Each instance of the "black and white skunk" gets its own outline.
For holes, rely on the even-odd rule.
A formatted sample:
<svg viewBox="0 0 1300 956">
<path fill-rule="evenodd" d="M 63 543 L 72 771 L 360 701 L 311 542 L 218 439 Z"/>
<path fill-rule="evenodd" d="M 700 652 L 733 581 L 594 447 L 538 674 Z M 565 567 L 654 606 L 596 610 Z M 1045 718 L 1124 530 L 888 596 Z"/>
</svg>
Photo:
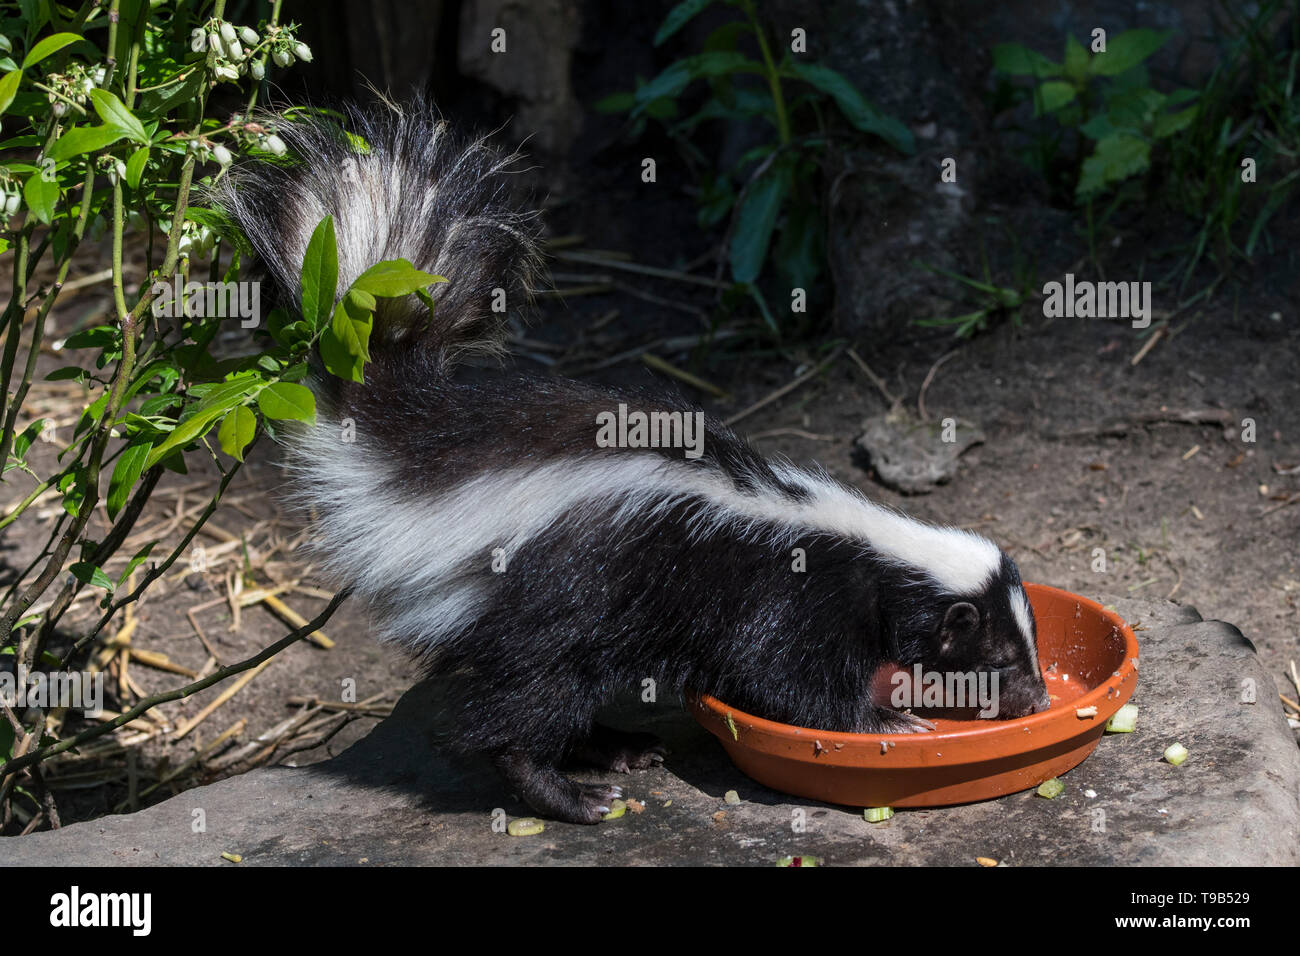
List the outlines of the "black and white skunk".
<svg viewBox="0 0 1300 956">
<path fill-rule="evenodd" d="M 463 355 L 503 352 L 503 315 L 492 310 L 494 289 L 520 305 L 540 280 L 537 221 L 510 206 L 506 179 L 513 160 L 482 141 L 461 141 L 426 107 L 389 105 L 351 120 L 370 149 L 360 152 L 328 122 L 280 121 L 277 128 L 300 160 L 290 165 L 251 164 L 234 170 L 220 200 L 257 250 L 287 302 L 296 302 L 298 274 L 311 231 L 325 214 L 335 217 L 342 289 L 374 262 L 400 257 L 450 280 L 433 288 L 433 315 L 416 299 L 381 301 L 363 386 L 317 375 L 318 421 L 285 439 L 296 497 L 316 514 L 328 570 L 368 600 L 377 629 L 445 679 L 456 715 L 459 748 L 491 755 L 508 784 L 539 812 L 566 821 L 596 823 L 620 788 L 572 781 L 558 769 L 568 760 L 624 771 L 648 766 L 664 754 L 654 737 L 598 726 L 593 715 L 611 696 L 653 679 L 661 692 L 704 691 L 746 712 L 815 729 L 882 733 L 925 730 L 927 722 L 889 707 L 877 675 L 893 664 L 942 672 L 995 671 L 1001 675 L 1000 716 L 1021 716 L 1047 707 L 1032 615 L 1015 563 L 992 542 L 967 531 L 930 526 L 873 503 L 822 471 L 766 460 L 717 420 L 705 419 L 702 456 L 691 459 L 679 448 L 610 448 L 597 445 L 598 423 L 619 407 L 693 413 L 642 393 L 465 364 Z"/>
</svg>

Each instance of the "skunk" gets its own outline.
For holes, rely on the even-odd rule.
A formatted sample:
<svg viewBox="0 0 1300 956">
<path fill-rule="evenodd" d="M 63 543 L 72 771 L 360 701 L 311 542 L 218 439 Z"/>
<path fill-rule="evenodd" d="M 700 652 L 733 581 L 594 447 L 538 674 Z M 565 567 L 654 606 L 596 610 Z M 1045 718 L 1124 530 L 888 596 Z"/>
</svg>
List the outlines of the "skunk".
<svg viewBox="0 0 1300 956">
<path fill-rule="evenodd" d="M 445 682 L 458 749 L 490 755 L 509 787 L 541 814 L 583 824 L 600 820 L 621 787 L 571 781 L 559 768 L 572 761 L 625 772 L 661 761 L 665 752 L 653 735 L 616 731 L 593 721 L 597 708 L 621 691 L 699 692 L 774 721 L 833 731 L 893 733 L 933 728 L 926 720 L 891 707 L 878 678 L 891 667 L 1001 674 L 1000 716 L 1021 716 L 1047 707 L 1032 613 L 1014 561 L 990 541 L 971 532 L 928 525 L 872 502 L 825 472 L 763 458 L 719 421 L 704 417 L 701 454 L 692 458 L 679 447 L 601 447 L 597 431 L 623 406 L 659 414 L 660 425 L 695 412 L 649 392 L 588 385 L 468 360 L 505 351 L 501 298 L 522 306 L 542 279 L 538 220 L 511 205 L 507 179 L 516 160 L 480 139 L 462 141 L 425 104 L 385 104 L 369 112 L 352 109 L 350 137 L 327 120 L 278 118 L 274 123 L 297 161 L 236 166 L 218 200 L 247 237 L 287 303 L 298 302 L 298 276 L 311 231 L 326 214 L 333 216 L 338 240 L 340 290 L 377 261 L 401 257 L 450 281 L 432 287 L 433 311 L 416 298 L 380 300 L 363 385 L 314 371 L 318 420 L 283 436 L 293 499 L 312 512 L 326 569 L 368 601 L 375 628 Z"/>
</svg>

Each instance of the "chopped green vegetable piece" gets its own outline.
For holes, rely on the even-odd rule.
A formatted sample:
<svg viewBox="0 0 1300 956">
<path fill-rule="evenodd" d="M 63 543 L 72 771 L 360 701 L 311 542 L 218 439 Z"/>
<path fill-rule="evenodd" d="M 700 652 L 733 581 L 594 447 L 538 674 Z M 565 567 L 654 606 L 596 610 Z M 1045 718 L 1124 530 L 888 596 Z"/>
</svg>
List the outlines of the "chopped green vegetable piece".
<svg viewBox="0 0 1300 956">
<path fill-rule="evenodd" d="M 1129 733 L 1134 732 L 1139 711 L 1138 706 L 1131 704 L 1125 704 L 1110 718 L 1105 727 L 1105 731 L 1111 733 Z"/>
<path fill-rule="evenodd" d="M 520 818 L 509 822 L 507 828 L 508 834 L 512 836 L 529 836 L 538 834 L 544 831 L 545 825 L 541 820 L 534 818 Z"/>
<path fill-rule="evenodd" d="M 728 790 L 724 795 L 724 803 L 732 805 L 737 805 L 742 803 L 737 791 L 733 789 L 734 790 Z"/>
<path fill-rule="evenodd" d="M 1173 766 L 1178 766 L 1185 762 L 1189 754 L 1188 750 L 1180 743 L 1176 742 L 1168 747 L 1164 752 L 1164 759 Z"/>
<path fill-rule="evenodd" d="M 625 815 L 627 810 L 627 806 L 626 802 L 620 799 L 613 799 L 610 804 L 610 810 L 602 816 L 604 820 L 613 820 L 621 817 Z"/>
<path fill-rule="evenodd" d="M 738 740 L 738 730 L 731 713 L 729 711 L 726 716 L 725 722 L 731 733 L 734 740 Z"/>
<path fill-rule="evenodd" d="M 874 808 L 866 808 L 863 813 L 864 819 L 868 822 L 875 823 L 882 822 L 891 818 L 894 816 L 894 810 L 890 807 L 876 807 Z"/>
<path fill-rule="evenodd" d="M 1052 778 L 1039 785 L 1037 789 L 1037 794 L 1048 799 L 1054 799 L 1064 792 L 1065 788 L 1064 783 L 1057 778 Z"/>
</svg>

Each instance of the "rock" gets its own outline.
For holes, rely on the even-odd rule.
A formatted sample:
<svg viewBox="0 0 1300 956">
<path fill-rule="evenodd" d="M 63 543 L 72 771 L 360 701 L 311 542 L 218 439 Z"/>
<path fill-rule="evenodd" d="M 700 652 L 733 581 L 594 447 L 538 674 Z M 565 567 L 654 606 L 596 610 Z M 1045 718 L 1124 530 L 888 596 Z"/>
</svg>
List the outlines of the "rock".
<svg viewBox="0 0 1300 956">
<path fill-rule="evenodd" d="M 580 36 L 579 3 L 575 0 L 534 0 L 525 4 L 514 0 L 469 0 L 462 6 L 458 54 L 460 71 L 483 82 L 519 103 L 511 133 L 518 139 L 530 138 L 532 143 L 553 154 L 565 154 L 582 126 L 582 111 L 570 82 L 572 54 Z M 493 30 L 504 30 L 505 52 L 493 51 Z"/>
<path fill-rule="evenodd" d="M 957 460 L 967 448 L 984 441 L 984 434 L 977 424 L 961 419 L 953 419 L 952 441 L 943 441 L 944 421 L 922 423 L 903 408 L 873 415 L 864 422 L 864 431 L 854 444 L 864 452 L 880 481 L 888 487 L 909 494 L 925 494 L 949 480 L 956 471 Z"/>
<path fill-rule="evenodd" d="M 485 759 L 458 760 L 431 749 L 435 687 L 417 685 L 367 738 L 333 760 L 303 769 L 268 768 L 189 791 L 141 812 L 0 841 L 0 865 L 223 865 L 222 852 L 242 855 L 242 865 L 367 864 L 771 864 L 790 855 L 817 856 L 826 864 L 975 864 L 979 856 L 1008 865 L 1300 865 L 1300 757 L 1252 644 L 1228 623 L 1202 621 L 1192 609 L 1156 601 L 1110 600 L 1129 621 L 1140 626 L 1141 666 L 1134 702 L 1143 709 L 1136 732 L 1105 737 L 1091 757 L 1061 778 L 1067 789 L 1054 801 L 1027 792 L 968 806 L 898 812 L 889 822 L 866 824 L 860 811 L 786 797 L 747 780 L 730 765 L 718 742 L 674 705 L 629 703 L 608 717 L 613 723 L 655 731 L 673 751 L 664 766 L 630 776 L 611 775 L 646 806 L 643 812 L 589 828 L 548 822 L 544 833 L 523 840 L 493 830 L 494 808 L 502 821 L 532 814 L 506 793 Z M 1187 746 L 1192 756 L 1179 768 L 1164 763 L 1160 754 L 1175 739 Z M 744 789 L 745 803 L 728 808 L 725 827 L 712 821 L 726 791 Z M 1241 703 L 1242 689 L 1256 684 L 1258 703 Z M 806 832 L 792 833 L 791 820 L 802 813 Z M 203 810 L 205 832 L 192 832 L 198 811 Z"/>
</svg>

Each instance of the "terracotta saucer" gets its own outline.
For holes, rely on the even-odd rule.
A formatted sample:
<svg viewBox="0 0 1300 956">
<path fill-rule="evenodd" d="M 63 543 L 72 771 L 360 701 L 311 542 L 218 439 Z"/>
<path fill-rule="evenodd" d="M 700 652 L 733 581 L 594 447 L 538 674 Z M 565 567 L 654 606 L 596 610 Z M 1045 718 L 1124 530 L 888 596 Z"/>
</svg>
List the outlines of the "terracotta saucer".
<svg viewBox="0 0 1300 956">
<path fill-rule="evenodd" d="M 1108 719 L 1130 698 L 1136 685 L 1138 648 L 1132 628 L 1114 612 L 1087 598 L 1044 585 L 1025 584 L 1037 623 L 1039 660 L 1053 701 L 1048 711 L 1010 720 L 935 720 L 937 731 L 912 734 L 861 734 L 829 732 L 776 723 L 744 713 L 704 694 L 689 705 L 698 721 L 721 741 L 735 765 L 748 776 L 775 790 L 820 801 L 866 807 L 918 807 L 968 803 L 1032 788 L 1079 765 L 1096 747 Z"/>
</svg>

